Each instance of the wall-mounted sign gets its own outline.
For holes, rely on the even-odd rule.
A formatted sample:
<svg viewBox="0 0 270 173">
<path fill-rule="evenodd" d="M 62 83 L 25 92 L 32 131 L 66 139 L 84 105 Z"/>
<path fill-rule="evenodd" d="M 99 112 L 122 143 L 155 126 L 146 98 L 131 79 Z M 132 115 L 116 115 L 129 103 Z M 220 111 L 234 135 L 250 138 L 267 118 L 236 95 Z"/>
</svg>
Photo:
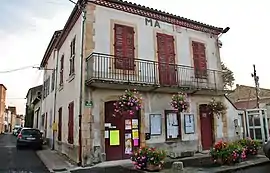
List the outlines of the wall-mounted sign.
<svg viewBox="0 0 270 173">
<path fill-rule="evenodd" d="M 194 118 L 194 114 L 184 114 L 184 124 L 185 134 L 194 134 L 195 132 L 195 127 Z"/>
<path fill-rule="evenodd" d="M 161 28 L 159 22 L 159 21 L 147 18 L 145 18 L 145 25 L 148 26 L 154 27 Z"/>
<path fill-rule="evenodd" d="M 162 131 L 162 118 L 161 114 L 150 114 L 149 117 L 150 131 L 151 135 L 161 135 Z"/>
<path fill-rule="evenodd" d="M 87 108 L 92 107 L 93 107 L 93 101 L 90 101 L 86 100 L 85 103 L 85 107 L 89 107 Z"/>
</svg>

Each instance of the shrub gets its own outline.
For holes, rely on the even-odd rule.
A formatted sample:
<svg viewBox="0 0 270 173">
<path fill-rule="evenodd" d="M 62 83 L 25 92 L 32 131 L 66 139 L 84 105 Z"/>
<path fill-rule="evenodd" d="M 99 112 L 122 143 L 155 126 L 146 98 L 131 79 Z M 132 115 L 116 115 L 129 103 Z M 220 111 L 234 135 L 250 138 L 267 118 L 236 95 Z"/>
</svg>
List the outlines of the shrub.
<svg viewBox="0 0 270 173">
<path fill-rule="evenodd" d="M 164 162 L 165 156 L 166 158 L 166 153 L 162 150 L 156 150 L 155 148 L 149 147 L 142 147 L 135 151 L 133 153 L 131 159 L 132 160 L 134 165 L 136 169 L 140 169 L 144 170 L 150 165 L 152 165 L 157 166 L 161 168 Z"/>
<path fill-rule="evenodd" d="M 255 140 L 253 140 L 250 138 L 244 138 L 246 139 L 242 139 L 238 141 L 239 144 L 246 149 L 246 155 L 248 156 L 253 155 L 257 155 L 258 153 L 259 147 L 259 143 L 260 145 L 259 141 Z"/>
<path fill-rule="evenodd" d="M 224 164 L 229 164 L 241 162 L 247 158 L 247 147 L 243 146 L 241 142 L 240 141 L 232 142 L 228 143 L 223 141 L 220 141 L 216 143 L 210 151 L 210 154 L 212 158 L 215 163 Z"/>
</svg>

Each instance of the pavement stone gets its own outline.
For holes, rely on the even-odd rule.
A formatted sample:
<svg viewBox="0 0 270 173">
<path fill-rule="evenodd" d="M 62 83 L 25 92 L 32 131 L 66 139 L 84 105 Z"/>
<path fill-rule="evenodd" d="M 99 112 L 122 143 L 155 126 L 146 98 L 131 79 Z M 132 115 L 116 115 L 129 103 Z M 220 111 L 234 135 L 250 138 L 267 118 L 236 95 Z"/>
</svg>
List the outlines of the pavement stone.
<svg viewBox="0 0 270 173">
<path fill-rule="evenodd" d="M 39 157 L 45 165 L 49 171 L 53 173 L 54 172 L 59 172 L 63 173 L 65 172 L 69 172 L 69 170 L 75 168 L 76 166 L 70 163 L 57 153 L 57 151 L 52 150 L 46 147 L 44 149 L 36 152 Z"/>
</svg>

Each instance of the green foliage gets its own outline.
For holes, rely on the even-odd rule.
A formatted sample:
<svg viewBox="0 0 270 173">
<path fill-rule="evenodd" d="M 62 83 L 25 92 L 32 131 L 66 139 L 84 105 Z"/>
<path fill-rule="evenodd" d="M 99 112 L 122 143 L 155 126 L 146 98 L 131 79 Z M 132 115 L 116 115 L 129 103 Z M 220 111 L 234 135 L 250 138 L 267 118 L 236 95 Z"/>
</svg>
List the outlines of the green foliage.
<svg viewBox="0 0 270 173">
<path fill-rule="evenodd" d="M 223 72 L 222 76 L 224 84 L 224 89 L 228 89 L 228 87 L 232 88 L 234 84 L 235 79 L 234 77 L 234 73 L 227 67 L 225 65 L 222 61 L 221 63 L 221 67 Z"/>
<path fill-rule="evenodd" d="M 161 167 L 163 163 L 166 156 L 166 155 L 165 151 L 161 150 L 158 150 L 152 147 L 141 147 L 132 154 L 131 160 L 132 160 L 134 165 L 136 169 L 146 169 L 147 166 L 152 165 Z"/>
<path fill-rule="evenodd" d="M 259 148 L 259 143 L 258 141 L 247 138 L 248 139 L 243 139 L 233 142 L 226 142 L 222 141 L 222 140 L 216 143 L 210 151 L 210 154 L 214 162 L 216 163 L 216 162 L 220 164 L 230 164 L 240 162 L 253 155 L 257 155 Z"/>
</svg>

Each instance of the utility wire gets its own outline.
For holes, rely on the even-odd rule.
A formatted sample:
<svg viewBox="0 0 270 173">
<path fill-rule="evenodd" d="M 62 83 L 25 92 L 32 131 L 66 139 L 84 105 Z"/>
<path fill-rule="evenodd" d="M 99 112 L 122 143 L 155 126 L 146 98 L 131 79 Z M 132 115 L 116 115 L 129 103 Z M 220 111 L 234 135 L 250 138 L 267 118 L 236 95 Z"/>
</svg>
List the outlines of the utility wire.
<svg viewBox="0 0 270 173">
<path fill-rule="evenodd" d="M 6 98 L 7 100 L 14 99 L 22 99 L 20 100 L 25 99 L 27 98 Z"/>
<path fill-rule="evenodd" d="M 14 69 L 4 71 L 0 71 L 0 75 L 2 73 L 9 73 L 23 70 L 30 68 L 32 68 L 36 66 L 37 65 L 39 64 L 34 64 L 36 65 L 26 66 Z"/>
</svg>

